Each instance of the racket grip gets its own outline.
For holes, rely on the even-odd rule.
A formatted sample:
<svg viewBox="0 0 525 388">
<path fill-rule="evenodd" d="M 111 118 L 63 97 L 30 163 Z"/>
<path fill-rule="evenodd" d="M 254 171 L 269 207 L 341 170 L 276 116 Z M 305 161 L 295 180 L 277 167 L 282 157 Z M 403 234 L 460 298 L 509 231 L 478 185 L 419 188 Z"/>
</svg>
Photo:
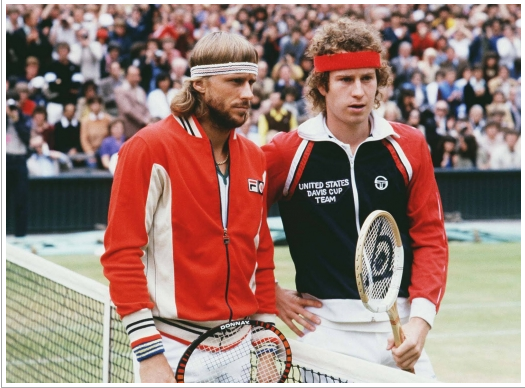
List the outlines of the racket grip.
<svg viewBox="0 0 525 388">
<path fill-rule="evenodd" d="M 403 332 L 398 312 L 397 307 L 397 302 L 394 302 L 393 306 L 387 311 L 388 313 L 394 337 L 394 342 L 396 347 L 398 347 L 404 342 L 405 338 L 404 332 Z M 415 374 L 414 367 L 409 369 L 405 369 L 405 371 Z"/>
</svg>

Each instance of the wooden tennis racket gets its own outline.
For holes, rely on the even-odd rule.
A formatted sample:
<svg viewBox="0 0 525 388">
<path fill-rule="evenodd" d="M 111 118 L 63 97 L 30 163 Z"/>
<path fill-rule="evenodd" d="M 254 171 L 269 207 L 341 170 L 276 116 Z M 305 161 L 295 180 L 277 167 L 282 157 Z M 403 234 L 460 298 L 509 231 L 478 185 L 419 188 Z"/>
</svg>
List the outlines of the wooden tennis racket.
<svg viewBox="0 0 525 388">
<path fill-rule="evenodd" d="M 213 328 L 198 337 L 187 349 L 181 358 L 177 367 L 175 377 L 178 383 L 281 383 L 285 381 L 291 368 L 292 357 L 289 343 L 282 332 L 271 323 L 254 320 L 236 320 Z"/>
<path fill-rule="evenodd" d="M 355 263 L 357 286 L 361 299 L 365 307 L 372 312 L 377 313 L 387 312 L 391 323 L 395 345 L 400 346 L 405 338 L 401 325 L 397 307 L 397 299 L 400 287 L 403 271 L 404 257 L 401 237 L 395 220 L 388 211 L 376 210 L 369 215 L 363 224 L 358 238 L 356 250 Z M 408 372 L 415 373 L 412 368 Z"/>
</svg>

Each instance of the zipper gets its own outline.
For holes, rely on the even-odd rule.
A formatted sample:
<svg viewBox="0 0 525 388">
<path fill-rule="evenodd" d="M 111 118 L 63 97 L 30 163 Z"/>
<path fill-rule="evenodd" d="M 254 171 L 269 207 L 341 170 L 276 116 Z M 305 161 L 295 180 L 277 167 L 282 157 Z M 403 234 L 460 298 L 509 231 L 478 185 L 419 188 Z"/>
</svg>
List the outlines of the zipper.
<svg viewBox="0 0 525 388">
<path fill-rule="evenodd" d="M 226 213 L 226 219 L 224 223 L 222 217 L 223 211 L 221 191 L 220 181 L 221 177 L 219 177 L 217 169 L 219 168 L 215 165 L 219 196 L 219 217 L 223 226 L 223 242 L 225 249 L 226 260 L 227 268 L 227 274 L 225 292 L 224 296 L 226 305 L 230 313 L 229 321 L 232 321 L 233 317 L 233 311 L 228 301 L 229 286 L 230 280 L 230 264 L 229 251 L 228 246 L 230 242 L 230 238 L 227 231 L 229 210 L 229 201 L 231 182 L 231 178 L 230 167 L 228 167 L 228 178 L 230 181 L 227 192 L 228 199 Z M 213 146 L 212 148 L 212 158 L 213 156 Z M 230 165 L 231 163 L 231 155 L 230 157 Z"/>
</svg>

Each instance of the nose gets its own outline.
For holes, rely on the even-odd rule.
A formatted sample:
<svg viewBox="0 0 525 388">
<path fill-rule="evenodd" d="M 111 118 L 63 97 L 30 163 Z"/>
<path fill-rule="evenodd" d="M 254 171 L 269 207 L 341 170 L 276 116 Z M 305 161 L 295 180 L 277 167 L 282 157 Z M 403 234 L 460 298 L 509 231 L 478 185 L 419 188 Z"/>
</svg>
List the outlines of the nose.
<svg viewBox="0 0 525 388">
<path fill-rule="evenodd" d="M 364 95 L 364 90 L 362 85 L 361 80 L 357 79 L 354 84 L 354 88 L 352 90 L 352 95 L 355 97 L 360 97 Z"/>
<path fill-rule="evenodd" d="M 251 100 L 253 97 L 253 93 L 252 86 L 249 81 L 245 81 L 242 87 L 241 92 L 241 98 L 244 100 Z"/>
</svg>

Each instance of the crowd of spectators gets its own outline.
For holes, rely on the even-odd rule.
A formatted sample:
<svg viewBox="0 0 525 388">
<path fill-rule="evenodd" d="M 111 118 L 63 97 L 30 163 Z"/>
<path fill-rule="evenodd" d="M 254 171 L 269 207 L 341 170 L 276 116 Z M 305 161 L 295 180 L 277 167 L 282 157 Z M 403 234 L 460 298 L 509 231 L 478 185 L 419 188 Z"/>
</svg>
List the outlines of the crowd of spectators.
<svg viewBox="0 0 525 388">
<path fill-rule="evenodd" d="M 31 127 L 27 144 L 31 175 L 53 174 L 61 169 L 74 167 L 109 168 L 111 156 L 116 153 L 124 141 L 146 125 L 170 115 L 170 100 L 189 75 L 188 60 L 195 42 L 212 31 L 229 31 L 244 35 L 259 52 L 259 70 L 249 121 L 237 130 L 260 145 L 265 144 L 276 132 L 292 130 L 311 116 L 303 97 L 308 91 L 304 83 L 312 68 L 312 60 L 304 55 L 315 30 L 324 23 L 342 17 L 362 19 L 375 26 L 383 34 L 385 53 L 394 74 L 392 84 L 382 92 L 382 104 L 378 110 L 386 119 L 409 124 L 424 133 L 436 168 L 466 168 L 491 169 L 520 168 L 521 96 L 521 5 L 446 5 L 280 4 L 256 5 L 225 4 L 207 5 L 194 4 L 126 5 L 102 4 L 70 5 L 60 4 L 38 5 L 8 4 L 7 9 L 6 32 L 6 82 L 8 101 L 17 105 Z"/>
</svg>

